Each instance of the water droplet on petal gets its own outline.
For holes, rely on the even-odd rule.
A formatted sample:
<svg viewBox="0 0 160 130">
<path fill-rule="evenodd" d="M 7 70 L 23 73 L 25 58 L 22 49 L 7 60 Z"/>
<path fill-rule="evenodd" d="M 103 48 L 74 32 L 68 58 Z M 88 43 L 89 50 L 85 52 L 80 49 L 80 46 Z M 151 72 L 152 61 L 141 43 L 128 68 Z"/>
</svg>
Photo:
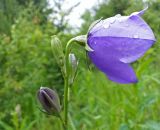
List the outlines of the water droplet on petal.
<svg viewBox="0 0 160 130">
<path fill-rule="evenodd" d="M 121 14 L 118 14 L 114 16 L 117 18 L 121 17 Z"/>
<path fill-rule="evenodd" d="M 96 42 L 93 43 L 96 45 Z"/>
<path fill-rule="evenodd" d="M 138 34 L 134 34 L 136 35 L 133 35 L 133 38 L 139 38 Z"/>
<path fill-rule="evenodd" d="M 106 29 L 109 28 L 110 24 L 107 23 L 102 26 Z"/>
<path fill-rule="evenodd" d="M 119 18 L 118 21 L 118 22 L 122 23 L 120 22 L 123 22 L 123 20 Z"/>
<path fill-rule="evenodd" d="M 110 19 L 110 23 L 113 24 L 116 20 L 114 17 Z"/>
</svg>

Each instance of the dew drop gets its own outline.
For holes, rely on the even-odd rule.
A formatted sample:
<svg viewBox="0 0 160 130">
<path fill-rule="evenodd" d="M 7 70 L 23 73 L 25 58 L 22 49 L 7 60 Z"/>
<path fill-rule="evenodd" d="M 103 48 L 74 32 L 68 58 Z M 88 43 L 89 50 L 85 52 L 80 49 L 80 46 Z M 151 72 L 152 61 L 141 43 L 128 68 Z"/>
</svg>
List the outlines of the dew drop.
<svg viewBox="0 0 160 130">
<path fill-rule="evenodd" d="M 114 16 L 117 18 L 121 17 L 121 14 L 118 14 Z"/>
<path fill-rule="evenodd" d="M 132 38 L 138 38 L 140 37 L 136 34 L 132 36 L 134 37 Z"/>
<path fill-rule="evenodd" d="M 113 24 L 116 20 L 114 17 L 110 19 L 110 23 Z"/>
<path fill-rule="evenodd" d="M 119 18 L 118 21 L 118 22 L 122 23 L 123 21 L 123 20 Z"/>
<path fill-rule="evenodd" d="M 102 26 L 106 29 L 110 27 L 110 24 L 107 23 Z"/>
</svg>

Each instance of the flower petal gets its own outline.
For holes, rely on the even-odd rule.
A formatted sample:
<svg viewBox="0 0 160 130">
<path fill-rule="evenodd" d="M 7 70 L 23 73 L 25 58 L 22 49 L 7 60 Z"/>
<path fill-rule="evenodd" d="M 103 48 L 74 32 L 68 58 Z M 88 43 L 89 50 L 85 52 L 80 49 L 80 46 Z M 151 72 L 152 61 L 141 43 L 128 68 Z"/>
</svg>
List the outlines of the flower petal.
<svg viewBox="0 0 160 130">
<path fill-rule="evenodd" d="M 137 12 L 137 14 L 134 14 L 134 13 L 129 16 L 120 16 L 120 15 L 109 18 L 101 21 L 94 26 L 89 33 L 88 36 L 91 35 L 93 35 L 97 37 L 116 37 L 136 38 L 145 39 L 156 41 L 156 40 L 153 33 L 151 29 L 147 24 L 139 15 L 143 14 L 145 10 L 143 10 L 139 12 Z"/>
<path fill-rule="evenodd" d="M 109 79 L 115 82 L 122 83 L 122 84 L 135 83 L 138 81 L 136 75 L 134 71 L 130 65 L 119 62 L 117 62 L 113 63 L 117 65 L 114 65 L 114 67 L 110 68 L 108 73 L 108 71 L 104 72 L 108 77 Z"/>
<path fill-rule="evenodd" d="M 112 57 L 109 56 L 105 57 L 104 55 L 107 55 L 104 53 L 105 54 L 102 53 L 88 52 L 88 54 L 93 63 L 97 66 L 96 67 L 106 74 L 107 77 L 111 80 L 115 82 L 122 83 L 122 84 L 133 83 L 137 82 L 137 79 L 135 74 L 132 68 L 133 67 L 131 67 L 127 64 L 123 63 L 119 61 L 118 61 Z"/>
<path fill-rule="evenodd" d="M 146 7 L 142 10 L 138 12 L 134 12 L 130 15 L 132 16 L 135 15 L 139 15 L 139 16 L 143 15 L 148 8 L 148 6 Z"/>
<path fill-rule="evenodd" d="M 142 56 L 143 56 L 146 51 L 151 47 L 154 42 L 155 41 L 150 40 L 125 38 L 107 37 L 91 37 L 93 38 L 89 38 L 88 41 L 89 46 L 98 54 L 103 57 L 108 57 L 113 58 L 118 60 L 116 61 L 120 61 L 124 63 L 131 63 L 135 61 Z"/>
</svg>

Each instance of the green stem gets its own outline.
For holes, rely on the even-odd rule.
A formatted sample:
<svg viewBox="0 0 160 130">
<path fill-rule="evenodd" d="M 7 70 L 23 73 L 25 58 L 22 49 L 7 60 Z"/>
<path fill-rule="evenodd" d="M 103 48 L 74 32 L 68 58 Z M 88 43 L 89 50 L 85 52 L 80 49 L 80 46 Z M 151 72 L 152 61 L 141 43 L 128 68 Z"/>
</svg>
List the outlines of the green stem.
<svg viewBox="0 0 160 130">
<path fill-rule="evenodd" d="M 65 50 L 66 48 L 65 53 L 65 73 L 64 80 L 65 84 L 64 89 L 64 119 L 65 127 L 66 129 L 64 130 L 68 130 L 68 96 L 69 90 L 68 92 L 69 86 L 69 74 L 70 76 L 69 67 L 69 54 L 71 50 L 69 49 L 71 49 L 70 46 L 73 41 L 75 41 L 79 44 L 83 46 L 85 46 L 85 44 L 84 44 L 86 40 L 86 35 L 80 35 L 82 36 L 78 36 L 74 38 L 73 38 L 68 41 Z"/>
<path fill-rule="evenodd" d="M 65 82 L 64 95 L 64 118 L 66 129 L 67 130 L 68 126 L 68 80 L 66 77 Z"/>
<path fill-rule="evenodd" d="M 66 127 L 64 122 L 60 114 L 59 117 L 59 118 L 62 124 L 64 130 L 66 130 Z"/>
<path fill-rule="evenodd" d="M 68 92 L 69 86 L 69 59 L 70 47 L 69 49 L 70 44 L 74 41 L 74 39 L 70 39 L 72 40 L 69 40 L 66 46 L 65 59 L 65 75 L 64 82 L 65 80 L 64 93 L 64 121 L 66 130 L 68 129 L 68 94 L 69 90 Z"/>
</svg>

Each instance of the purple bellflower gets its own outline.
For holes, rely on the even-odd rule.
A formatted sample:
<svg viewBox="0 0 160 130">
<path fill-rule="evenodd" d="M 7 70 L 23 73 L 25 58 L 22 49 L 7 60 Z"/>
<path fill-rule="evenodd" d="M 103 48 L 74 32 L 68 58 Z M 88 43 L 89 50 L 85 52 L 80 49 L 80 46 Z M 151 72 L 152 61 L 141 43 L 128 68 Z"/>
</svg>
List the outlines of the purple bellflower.
<svg viewBox="0 0 160 130">
<path fill-rule="evenodd" d="M 141 17 L 141 15 L 145 12 L 147 8 L 139 12 L 135 12 L 133 13 L 129 16 L 122 16 L 119 14 L 113 17 L 108 18 L 104 20 L 101 20 L 94 25 L 89 31 L 87 37 L 87 42 L 88 46 L 94 51 L 88 51 L 88 53 L 89 57 L 98 69 L 105 73 L 108 78 L 109 79 L 115 82 L 122 83 L 122 84 L 135 83 L 138 81 L 135 73 L 130 64 L 131 63 L 135 61 L 139 58 L 143 56 L 146 51 L 151 47 L 156 40 L 154 35 L 151 29 L 147 24 Z"/>
</svg>

